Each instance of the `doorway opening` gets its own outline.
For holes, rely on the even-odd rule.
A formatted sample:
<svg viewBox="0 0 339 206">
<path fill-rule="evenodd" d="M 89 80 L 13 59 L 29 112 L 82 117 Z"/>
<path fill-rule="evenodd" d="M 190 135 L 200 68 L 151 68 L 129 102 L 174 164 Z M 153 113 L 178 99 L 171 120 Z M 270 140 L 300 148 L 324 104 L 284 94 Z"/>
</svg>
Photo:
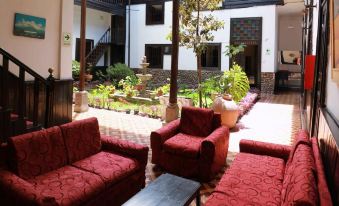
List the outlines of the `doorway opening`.
<svg viewBox="0 0 339 206">
<path fill-rule="evenodd" d="M 262 33 L 262 18 L 232 18 L 231 21 L 231 30 L 230 39 L 231 45 L 236 46 L 241 45 L 241 44 L 245 45 L 244 52 L 240 53 L 234 58 L 230 59 L 231 65 L 232 67 L 232 62 L 236 62 L 238 64 L 243 68 L 247 75 L 249 79 L 251 87 L 254 87 L 260 89 L 261 85 L 261 65 Z"/>
</svg>

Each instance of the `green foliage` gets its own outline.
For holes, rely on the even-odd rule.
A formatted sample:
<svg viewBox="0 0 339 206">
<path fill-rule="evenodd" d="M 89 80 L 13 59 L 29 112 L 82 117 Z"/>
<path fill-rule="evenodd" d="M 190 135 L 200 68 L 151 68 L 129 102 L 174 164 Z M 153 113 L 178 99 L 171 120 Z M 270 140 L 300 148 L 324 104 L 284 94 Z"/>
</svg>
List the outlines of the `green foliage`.
<svg viewBox="0 0 339 206">
<path fill-rule="evenodd" d="M 101 70 L 97 70 L 99 71 L 96 71 L 96 75 L 99 81 L 102 82 L 106 80 L 107 80 L 107 78 L 103 73 Z"/>
<path fill-rule="evenodd" d="M 209 95 L 213 94 L 214 93 L 221 93 L 220 80 L 221 76 L 218 75 L 207 79 L 201 84 L 201 89 L 204 94 Z"/>
<path fill-rule="evenodd" d="M 199 88 L 201 90 L 201 56 L 205 51 L 207 47 L 207 43 L 214 40 L 213 32 L 214 32 L 224 27 L 224 22 L 218 20 L 210 13 L 220 8 L 220 4 L 222 3 L 222 0 L 182 0 L 180 6 L 179 10 L 180 16 L 180 26 L 179 31 L 180 41 L 180 45 L 193 50 L 196 55 L 198 64 L 197 65 Z M 202 97 L 200 94 L 199 99 L 199 106 L 202 107 Z M 202 92 L 199 89 L 199 94 Z"/>
<path fill-rule="evenodd" d="M 225 71 L 223 75 L 221 76 L 220 81 L 220 85 L 222 89 L 223 92 L 227 93 L 232 95 L 233 99 L 235 102 L 239 102 L 243 97 L 245 97 L 250 88 L 249 82 L 248 78 L 246 74 L 240 66 L 234 63 L 232 67 L 229 71 Z"/>
<path fill-rule="evenodd" d="M 74 60 L 72 62 L 72 75 L 73 79 L 78 79 L 80 74 L 80 63 Z"/>
<path fill-rule="evenodd" d="M 91 106 L 94 106 L 102 108 L 109 108 L 111 103 L 110 96 L 111 95 L 115 93 L 115 87 L 112 85 L 105 85 L 101 84 L 96 86 L 96 89 L 91 90 L 89 93 L 89 102 Z"/>
<path fill-rule="evenodd" d="M 244 45 L 243 43 L 239 45 L 232 45 L 226 46 L 226 51 L 224 53 L 225 55 L 230 57 L 230 58 L 234 57 L 238 54 L 244 52 L 244 50 L 246 46 L 247 45 Z"/>
<path fill-rule="evenodd" d="M 156 89 L 156 91 L 155 91 L 159 96 L 169 94 L 170 90 L 170 83 L 169 83 L 166 84 Z M 169 79 L 167 79 L 168 82 L 171 80 Z"/>
<path fill-rule="evenodd" d="M 141 80 L 137 77 L 134 75 L 130 76 L 128 76 L 124 79 L 121 79 L 119 82 L 119 86 L 123 88 L 123 91 L 126 96 L 130 97 L 135 96 L 137 95 L 137 91 L 133 88 L 137 85 L 141 83 Z"/>
<path fill-rule="evenodd" d="M 180 6 L 179 10 L 180 16 L 180 45 L 189 48 L 193 48 L 194 52 L 199 57 L 205 50 L 207 45 L 206 43 L 214 40 L 213 32 L 218 30 L 224 27 L 224 22 L 217 20 L 212 14 L 208 14 L 201 12 L 207 10 L 212 12 L 215 10 L 219 9 L 219 6 L 222 2 L 222 0 L 182 0 Z"/>
<path fill-rule="evenodd" d="M 232 64 L 236 63 L 235 58 L 238 54 L 244 52 L 245 50 L 246 45 L 244 45 L 243 43 L 239 45 L 232 45 L 226 46 L 226 51 L 224 52 L 225 56 L 227 56 L 231 58 Z"/>
<path fill-rule="evenodd" d="M 135 75 L 132 69 L 130 69 L 127 65 L 120 63 L 118 63 L 113 66 L 108 67 L 106 71 L 107 71 L 107 78 L 112 81 L 115 86 L 118 86 L 118 84 L 120 81 L 120 80 L 124 79 L 128 76 L 135 76 Z"/>
</svg>

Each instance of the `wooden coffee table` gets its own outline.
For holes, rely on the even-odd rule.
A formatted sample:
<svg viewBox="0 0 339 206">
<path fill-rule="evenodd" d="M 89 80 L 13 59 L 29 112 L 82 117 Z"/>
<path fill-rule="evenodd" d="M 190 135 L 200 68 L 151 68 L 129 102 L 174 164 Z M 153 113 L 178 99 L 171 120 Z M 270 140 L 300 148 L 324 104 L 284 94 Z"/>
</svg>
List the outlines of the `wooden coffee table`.
<svg viewBox="0 0 339 206">
<path fill-rule="evenodd" d="M 163 174 L 158 178 L 147 186 L 146 188 L 142 190 L 125 203 L 123 206 L 184 206 L 189 205 L 196 197 L 196 205 L 200 206 L 200 183 L 190 180 L 169 174 Z"/>
</svg>

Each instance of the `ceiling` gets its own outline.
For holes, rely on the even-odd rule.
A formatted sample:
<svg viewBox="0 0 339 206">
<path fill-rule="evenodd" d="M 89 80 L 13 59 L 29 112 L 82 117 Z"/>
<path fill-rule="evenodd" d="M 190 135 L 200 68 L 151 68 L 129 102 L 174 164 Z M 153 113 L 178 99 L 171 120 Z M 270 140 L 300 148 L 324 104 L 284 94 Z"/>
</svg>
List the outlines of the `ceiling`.
<svg viewBox="0 0 339 206">
<path fill-rule="evenodd" d="M 305 8 L 304 4 L 305 4 L 303 0 L 284 0 L 285 4 L 285 5 L 278 6 L 278 14 L 281 15 L 303 15 L 303 11 Z"/>
</svg>

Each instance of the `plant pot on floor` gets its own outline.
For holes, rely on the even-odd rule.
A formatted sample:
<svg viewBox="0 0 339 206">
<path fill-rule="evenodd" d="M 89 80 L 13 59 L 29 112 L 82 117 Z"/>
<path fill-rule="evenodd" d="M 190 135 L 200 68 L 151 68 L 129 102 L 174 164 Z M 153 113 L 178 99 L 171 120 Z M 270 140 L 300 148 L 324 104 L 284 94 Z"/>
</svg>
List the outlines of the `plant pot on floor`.
<svg viewBox="0 0 339 206">
<path fill-rule="evenodd" d="M 228 96 L 223 96 L 225 97 L 217 97 L 214 101 L 212 105 L 212 109 L 216 112 L 221 114 L 221 117 L 222 125 L 228 127 L 228 128 L 232 128 L 235 127 L 238 119 L 240 110 L 236 103 Z"/>
</svg>

